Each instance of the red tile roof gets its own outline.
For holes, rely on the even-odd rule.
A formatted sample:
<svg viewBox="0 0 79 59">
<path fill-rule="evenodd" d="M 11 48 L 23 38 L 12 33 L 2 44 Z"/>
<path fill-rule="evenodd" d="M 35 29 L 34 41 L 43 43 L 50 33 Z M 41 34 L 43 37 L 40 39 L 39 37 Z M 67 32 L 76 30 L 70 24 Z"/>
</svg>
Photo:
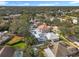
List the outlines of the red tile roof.
<svg viewBox="0 0 79 59">
<path fill-rule="evenodd" d="M 45 30 L 49 28 L 49 27 L 46 23 L 42 23 L 44 24 L 38 26 L 38 29 L 41 30 Z"/>
</svg>

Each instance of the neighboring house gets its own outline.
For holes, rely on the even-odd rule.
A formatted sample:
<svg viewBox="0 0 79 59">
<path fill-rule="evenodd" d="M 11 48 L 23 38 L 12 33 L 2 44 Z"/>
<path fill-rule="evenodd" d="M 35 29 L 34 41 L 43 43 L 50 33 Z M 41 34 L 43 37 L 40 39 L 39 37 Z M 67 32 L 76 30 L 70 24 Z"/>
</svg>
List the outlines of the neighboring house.
<svg viewBox="0 0 79 59">
<path fill-rule="evenodd" d="M 8 16 L 5 16 L 4 15 L 3 20 L 9 20 L 12 19 Z"/>
<path fill-rule="evenodd" d="M 76 19 L 74 19 L 72 20 L 73 24 L 77 24 L 78 22 L 78 20 Z"/>
<path fill-rule="evenodd" d="M 20 14 L 11 14 L 13 15 L 9 15 L 9 17 L 18 17 L 22 15 Z"/>
<path fill-rule="evenodd" d="M 34 56 L 38 56 L 38 49 L 34 47 L 33 46 Z"/>
<path fill-rule="evenodd" d="M 10 36 L 3 36 L 0 41 L 0 44 L 2 44 L 9 40 L 10 40 Z"/>
<path fill-rule="evenodd" d="M 67 52 L 68 54 L 66 47 L 62 45 L 58 42 L 59 43 L 57 43 L 54 45 L 52 50 L 56 57 L 67 57 Z"/>
<path fill-rule="evenodd" d="M 51 23 L 55 18 L 53 17 L 51 17 L 50 19 Z"/>
<path fill-rule="evenodd" d="M 15 49 L 9 46 L 4 46 L 0 51 L 0 57 L 12 57 L 14 55 Z"/>
<path fill-rule="evenodd" d="M 58 36 L 52 32 L 49 32 L 45 34 L 45 35 L 47 39 L 55 42 L 55 41 L 59 41 L 59 36 Z"/>
<path fill-rule="evenodd" d="M 75 41 L 74 43 L 79 46 L 79 42 Z M 79 48 L 78 49 L 79 51 Z"/>
<path fill-rule="evenodd" d="M 57 34 L 58 34 L 62 31 L 60 31 L 58 26 L 52 26 L 52 31 L 56 33 Z"/>
<path fill-rule="evenodd" d="M 75 9 L 77 10 L 74 10 L 74 12 L 79 12 L 79 9 Z"/>
<path fill-rule="evenodd" d="M 70 47 L 67 48 L 68 52 L 68 56 L 72 56 L 79 52 L 79 50 L 76 48 L 70 46 Z"/>
<path fill-rule="evenodd" d="M 60 44 L 60 42 L 55 43 L 52 47 L 51 45 L 49 48 L 44 49 L 45 55 L 47 57 L 67 57 L 68 54 L 67 49 L 66 47 Z"/>
<path fill-rule="evenodd" d="M 2 32 L 0 32 L 0 37 L 3 35 L 5 34 Z"/>
<path fill-rule="evenodd" d="M 0 32 L 0 44 L 4 44 L 4 43 L 12 38 L 13 37 L 9 35 L 8 36 L 7 31 L 3 31 L 5 32 Z"/>
<path fill-rule="evenodd" d="M 23 57 L 23 51 L 18 50 L 13 48 L 9 46 L 5 46 L 1 49 L 0 50 L 0 57 Z"/>
<path fill-rule="evenodd" d="M 18 19 L 19 16 L 21 16 L 21 14 L 12 14 L 8 16 L 13 20 L 14 19 Z"/>
<path fill-rule="evenodd" d="M 44 55 L 47 57 L 55 57 L 55 55 L 53 53 L 50 48 L 46 48 L 45 50 L 44 48 Z"/>
<path fill-rule="evenodd" d="M 56 42 L 53 46 L 49 46 L 48 48 L 44 49 L 44 53 L 46 54 L 43 54 L 47 57 L 63 57 L 74 56 L 77 52 L 78 54 L 79 50 L 76 48 L 68 45 L 61 41 L 60 42 Z"/>
<path fill-rule="evenodd" d="M 68 39 L 71 41 L 76 42 L 74 41 L 79 42 L 78 38 L 73 35 L 69 35 L 71 36 L 68 36 Z"/>
<path fill-rule="evenodd" d="M 65 43 L 61 41 L 62 42 L 58 42 L 54 45 L 52 50 L 56 57 L 65 57 L 72 56 L 79 52 L 79 50 L 77 48 L 67 45 L 63 44 Z"/>
<path fill-rule="evenodd" d="M 77 17 L 72 17 L 72 22 L 73 24 L 77 24 L 78 22 Z"/>
<path fill-rule="evenodd" d="M 19 50 L 16 50 L 14 54 L 14 57 L 23 57 L 23 51 Z"/>
<path fill-rule="evenodd" d="M 57 18 L 61 21 L 59 22 L 63 22 L 67 20 L 64 18 Z"/>
</svg>

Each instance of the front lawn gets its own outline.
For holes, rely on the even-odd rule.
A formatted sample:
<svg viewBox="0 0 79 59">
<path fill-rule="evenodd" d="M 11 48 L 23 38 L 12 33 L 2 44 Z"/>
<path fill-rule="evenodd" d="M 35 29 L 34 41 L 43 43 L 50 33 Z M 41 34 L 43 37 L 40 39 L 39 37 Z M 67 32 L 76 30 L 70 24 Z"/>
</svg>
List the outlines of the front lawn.
<svg viewBox="0 0 79 59">
<path fill-rule="evenodd" d="M 21 42 L 19 43 L 18 43 L 14 45 L 12 45 L 12 47 L 17 48 L 19 48 L 24 49 L 26 46 L 26 44 L 22 42 Z"/>
</svg>

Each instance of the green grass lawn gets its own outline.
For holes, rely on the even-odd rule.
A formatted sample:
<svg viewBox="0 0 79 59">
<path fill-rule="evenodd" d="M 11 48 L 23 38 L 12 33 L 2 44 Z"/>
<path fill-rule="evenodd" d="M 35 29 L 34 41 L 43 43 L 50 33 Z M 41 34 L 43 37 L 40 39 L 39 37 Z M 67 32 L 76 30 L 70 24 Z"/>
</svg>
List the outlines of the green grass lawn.
<svg viewBox="0 0 79 59">
<path fill-rule="evenodd" d="M 22 42 L 20 43 L 18 43 L 14 45 L 12 45 L 12 47 L 17 48 L 19 48 L 24 49 L 26 46 L 26 44 Z"/>
</svg>

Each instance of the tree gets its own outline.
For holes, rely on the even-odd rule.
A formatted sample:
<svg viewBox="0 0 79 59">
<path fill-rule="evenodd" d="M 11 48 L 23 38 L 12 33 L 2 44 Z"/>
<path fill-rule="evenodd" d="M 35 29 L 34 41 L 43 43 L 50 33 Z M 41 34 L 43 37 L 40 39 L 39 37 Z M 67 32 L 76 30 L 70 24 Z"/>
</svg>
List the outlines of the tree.
<svg viewBox="0 0 79 59">
<path fill-rule="evenodd" d="M 34 56 L 34 52 L 31 46 L 29 45 L 27 45 L 24 51 L 24 55 L 22 56 L 27 57 L 29 57 Z"/>
<path fill-rule="evenodd" d="M 23 34 L 25 36 L 29 29 L 30 23 L 29 22 L 28 15 L 24 14 L 20 17 L 20 21 L 19 19 L 20 22 L 19 27 L 17 31 L 18 34 Z"/>
<path fill-rule="evenodd" d="M 16 19 L 11 22 L 13 23 L 10 23 L 9 31 L 12 33 L 15 33 L 17 29 L 19 26 L 19 21 L 20 20 Z"/>
<path fill-rule="evenodd" d="M 60 20 L 56 18 L 52 21 L 52 24 L 56 25 L 60 25 Z"/>
<path fill-rule="evenodd" d="M 29 21 L 28 17 L 29 19 L 28 15 L 24 14 L 20 16 L 19 19 L 14 19 L 11 24 L 9 30 L 12 34 L 13 33 L 20 34 L 25 36 L 27 33 L 29 29 L 30 23 L 29 25 Z"/>
<path fill-rule="evenodd" d="M 41 47 L 38 51 L 38 56 L 40 57 L 44 57 L 44 52 L 42 48 Z"/>
</svg>

